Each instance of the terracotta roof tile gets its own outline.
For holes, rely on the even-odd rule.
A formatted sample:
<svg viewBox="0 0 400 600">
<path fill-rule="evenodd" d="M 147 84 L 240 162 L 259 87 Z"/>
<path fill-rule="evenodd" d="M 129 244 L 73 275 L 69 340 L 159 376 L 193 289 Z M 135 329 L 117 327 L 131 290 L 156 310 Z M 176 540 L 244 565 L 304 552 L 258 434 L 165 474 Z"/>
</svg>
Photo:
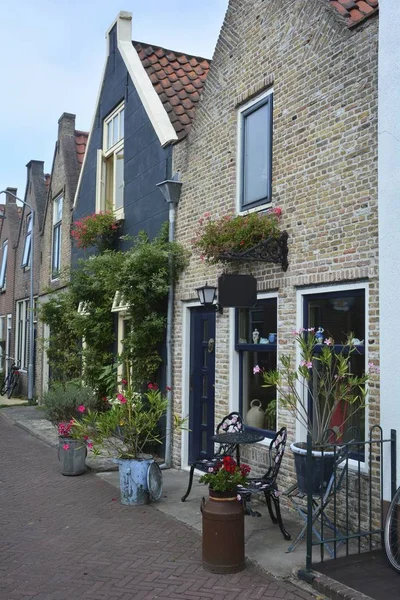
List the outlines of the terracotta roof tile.
<svg viewBox="0 0 400 600">
<path fill-rule="evenodd" d="M 166 110 L 179 139 L 185 137 L 188 133 L 195 114 L 195 109 L 198 104 L 210 66 L 210 61 L 204 58 L 181 53 L 137 41 L 132 41 L 134 46 L 150 79 Z"/>
<path fill-rule="evenodd" d="M 86 132 L 75 130 L 75 140 L 77 157 L 79 165 L 82 165 L 86 149 L 88 137 L 88 133 Z"/>
<path fill-rule="evenodd" d="M 378 0 L 329 0 L 330 4 L 346 19 L 349 27 L 356 25 L 371 15 L 375 14 L 379 8 L 379 4 Z"/>
</svg>

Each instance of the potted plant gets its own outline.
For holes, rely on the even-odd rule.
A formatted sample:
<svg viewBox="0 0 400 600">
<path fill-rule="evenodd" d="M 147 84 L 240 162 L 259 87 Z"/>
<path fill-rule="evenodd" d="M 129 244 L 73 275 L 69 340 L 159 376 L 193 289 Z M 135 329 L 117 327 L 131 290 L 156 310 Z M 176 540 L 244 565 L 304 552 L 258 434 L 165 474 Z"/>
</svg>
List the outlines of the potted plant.
<svg viewBox="0 0 400 600">
<path fill-rule="evenodd" d="M 268 241 L 276 242 L 280 237 L 282 233 L 279 228 L 278 223 L 282 211 L 278 207 L 263 213 L 256 212 L 243 216 L 233 216 L 229 215 L 213 220 L 207 211 L 199 221 L 200 229 L 196 238 L 192 241 L 193 245 L 200 253 L 201 259 L 213 264 L 233 260 L 241 259 L 248 250 Z"/>
<path fill-rule="evenodd" d="M 280 399 L 281 405 L 290 410 L 311 436 L 313 447 L 312 454 L 315 461 L 313 468 L 314 478 L 313 493 L 319 493 L 321 489 L 321 471 L 323 475 L 323 486 L 328 482 L 332 473 L 336 453 L 333 445 L 341 443 L 345 425 L 355 413 L 365 407 L 365 403 L 369 373 L 354 375 L 351 370 L 351 357 L 359 351 L 354 343 L 354 334 L 349 334 L 344 345 L 336 348 L 333 338 L 324 339 L 322 344 L 313 327 L 295 332 L 295 337 L 300 349 L 300 363 L 297 367 L 292 356 L 283 353 L 280 358 L 280 365 L 276 370 L 264 371 L 258 366 L 254 367 L 254 375 L 262 377 L 263 387 L 275 387 Z M 306 469 L 307 448 L 304 442 L 296 442 L 291 445 L 291 449 L 294 454 L 299 491 L 307 494 Z M 378 370 L 370 362 L 370 372 Z"/>
<path fill-rule="evenodd" d="M 61 473 L 68 476 L 81 475 L 85 470 L 85 461 L 87 450 L 83 438 L 77 438 L 73 431 L 75 421 L 81 419 L 86 410 L 97 406 L 97 398 L 94 390 L 75 381 L 71 381 L 64 384 L 59 383 L 54 385 L 44 394 L 42 401 L 46 418 L 52 422 L 58 429 L 59 440 L 58 451 L 58 457 L 60 464 Z"/>
<path fill-rule="evenodd" d="M 121 504 L 132 505 L 147 504 L 150 499 L 159 499 L 162 489 L 162 479 L 160 469 L 151 454 L 147 454 L 149 447 L 159 444 L 163 441 L 159 431 L 159 424 L 161 419 L 165 414 L 167 406 L 167 398 L 161 392 L 156 384 L 150 383 L 145 393 L 137 392 L 132 388 L 130 375 L 131 369 L 127 368 L 127 379 L 122 381 L 121 391 L 106 400 L 110 408 L 106 412 L 87 411 L 81 420 L 74 418 L 73 429 L 73 435 L 91 444 L 94 454 L 98 454 L 101 448 L 106 449 L 111 455 L 115 456 L 119 467 L 121 499 Z M 183 421 L 179 417 L 175 417 L 174 428 L 183 428 Z"/>
<path fill-rule="evenodd" d="M 227 455 L 199 479 L 200 483 L 209 484 L 209 501 L 205 502 L 204 497 L 201 506 L 203 525 L 203 536 L 202 540 L 203 554 L 203 566 L 206 570 L 218 573 L 232 573 L 242 570 L 245 565 L 244 540 L 244 511 L 240 496 L 237 493 L 237 485 L 246 486 L 250 467 L 244 464 L 239 466 L 231 456 Z"/>
<path fill-rule="evenodd" d="M 71 235 L 75 242 L 78 248 L 88 248 L 96 245 L 100 253 L 104 250 L 112 248 L 120 228 L 121 222 L 116 220 L 112 211 L 105 211 L 103 212 L 95 213 L 87 216 L 73 223 L 71 231 Z"/>
</svg>

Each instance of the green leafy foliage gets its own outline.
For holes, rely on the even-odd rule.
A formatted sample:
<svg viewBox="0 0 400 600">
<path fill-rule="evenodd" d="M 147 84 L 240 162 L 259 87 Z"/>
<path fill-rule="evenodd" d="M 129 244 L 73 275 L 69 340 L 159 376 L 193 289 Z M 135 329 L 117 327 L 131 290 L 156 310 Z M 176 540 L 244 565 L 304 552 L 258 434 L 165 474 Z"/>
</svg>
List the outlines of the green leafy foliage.
<svg viewBox="0 0 400 600">
<path fill-rule="evenodd" d="M 253 212 L 245 216 L 237 216 L 225 215 L 223 218 L 212 220 L 210 213 L 206 213 L 199 221 L 200 226 L 197 236 L 193 241 L 193 245 L 200 253 L 202 258 L 212 264 L 222 261 L 224 255 L 232 253 L 239 253 L 255 246 L 268 238 L 278 238 L 280 234 L 278 220 L 281 214 L 281 208 L 276 208 L 266 213 Z"/>
<path fill-rule="evenodd" d="M 215 466 L 210 468 L 208 473 L 200 477 L 199 482 L 202 483 L 208 484 L 212 490 L 219 492 L 231 491 L 235 491 L 238 485 L 246 486 L 247 482 L 247 477 L 250 471 L 250 467 L 245 464 L 239 466 L 231 456 L 224 456 Z"/>
<path fill-rule="evenodd" d="M 86 386 L 82 386 L 78 381 L 72 381 L 65 384 L 55 384 L 49 391 L 44 394 L 42 399 L 46 418 L 56 425 L 63 422 L 67 422 L 74 418 L 78 419 L 80 415 L 78 407 L 83 405 L 87 409 L 93 409 L 97 407 L 97 398 L 96 394 L 92 388 Z"/>
<path fill-rule="evenodd" d="M 110 248 L 115 241 L 120 228 L 120 223 L 116 220 L 112 211 L 104 211 L 106 212 L 95 213 L 87 216 L 73 223 L 71 234 L 78 248 L 88 248 L 96 245 L 100 252 Z"/>
</svg>

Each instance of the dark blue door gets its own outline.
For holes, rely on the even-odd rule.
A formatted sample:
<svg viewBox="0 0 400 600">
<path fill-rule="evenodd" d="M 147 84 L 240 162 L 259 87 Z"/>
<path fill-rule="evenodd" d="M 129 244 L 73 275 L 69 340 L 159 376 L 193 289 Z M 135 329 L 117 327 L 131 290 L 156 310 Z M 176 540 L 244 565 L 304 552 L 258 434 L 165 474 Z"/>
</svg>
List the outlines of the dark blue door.
<svg viewBox="0 0 400 600">
<path fill-rule="evenodd" d="M 191 310 L 191 331 L 190 384 L 189 423 L 189 462 L 212 455 L 214 444 L 210 439 L 214 432 L 214 410 L 215 356 L 215 314 L 213 310 L 208 311 L 202 307 Z"/>
</svg>

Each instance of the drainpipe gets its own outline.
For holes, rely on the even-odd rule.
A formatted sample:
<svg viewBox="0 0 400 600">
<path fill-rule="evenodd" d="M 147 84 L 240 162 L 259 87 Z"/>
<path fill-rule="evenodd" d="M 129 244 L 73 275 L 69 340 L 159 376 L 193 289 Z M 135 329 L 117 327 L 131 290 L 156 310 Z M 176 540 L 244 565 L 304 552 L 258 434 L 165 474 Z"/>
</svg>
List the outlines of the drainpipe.
<svg viewBox="0 0 400 600">
<path fill-rule="evenodd" d="M 173 329 L 174 297 L 175 287 L 172 281 L 172 264 L 171 260 L 169 266 L 170 270 L 171 282 L 168 295 L 167 320 L 166 345 L 167 355 L 166 383 L 167 389 L 166 435 L 165 446 L 165 462 L 161 465 L 161 469 L 167 469 L 171 467 L 172 461 L 172 440 L 173 418 L 173 395 L 172 382 L 173 368 L 172 364 L 173 352 Z M 167 180 L 156 185 L 158 186 L 169 206 L 169 242 L 175 241 L 175 230 L 176 208 L 178 204 L 180 196 L 182 183 L 179 180 L 179 173 L 174 175 L 172 180 Z"/>
</svg>

